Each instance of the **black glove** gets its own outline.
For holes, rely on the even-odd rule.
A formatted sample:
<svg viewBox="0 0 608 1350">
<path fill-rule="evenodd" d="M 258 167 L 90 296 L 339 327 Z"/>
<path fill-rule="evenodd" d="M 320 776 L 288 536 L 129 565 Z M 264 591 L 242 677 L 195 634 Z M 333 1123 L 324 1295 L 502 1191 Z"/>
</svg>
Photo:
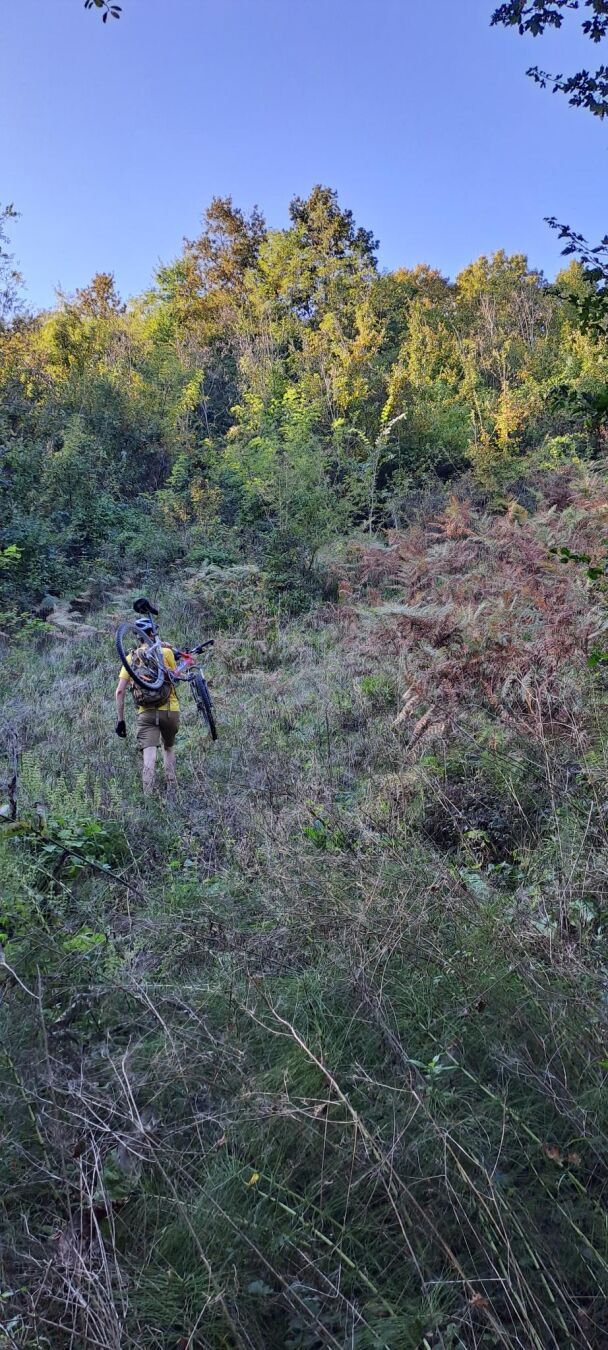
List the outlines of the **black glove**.
<svg viewBox="0 0 608 1350">
<path fill-rule="evenodd" d="M 117 722 L 115 729 L 117 735 L 122 738 L 126 738 L 127 736 L 126 723 L 124 719 L 122 719 Z"/>
</svg>

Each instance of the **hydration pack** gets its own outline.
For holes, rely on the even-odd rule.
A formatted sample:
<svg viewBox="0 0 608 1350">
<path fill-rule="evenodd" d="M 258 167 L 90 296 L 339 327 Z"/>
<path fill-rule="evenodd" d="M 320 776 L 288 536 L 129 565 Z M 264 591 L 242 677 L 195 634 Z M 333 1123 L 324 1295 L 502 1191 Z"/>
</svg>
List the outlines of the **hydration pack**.
<svg viewBox="0 0 608 1350">
<path fill-rule="evenodd" d="M 134 702 L 138 708 L 153 708 L 161 706 L 168 702 L 173 689 L 172 681 L 166 675 L 159 689 L 146 689 L 132 680 L 131 689 Z M 146 648 L 142 647 L 131 656 L 131 663 L 137 671 L 141 670 L 142 679 L 147 671 L 151 672 L 151 668 L 146 659 Z"/>
</svg>

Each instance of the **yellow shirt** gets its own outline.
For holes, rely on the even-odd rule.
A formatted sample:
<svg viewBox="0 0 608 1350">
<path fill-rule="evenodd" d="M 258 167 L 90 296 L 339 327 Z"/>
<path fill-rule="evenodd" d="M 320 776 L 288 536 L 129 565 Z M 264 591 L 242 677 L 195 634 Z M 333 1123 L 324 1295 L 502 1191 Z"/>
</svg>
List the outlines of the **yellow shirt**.
<svg viewBox="0 0 608 1350">
<path fill-rule="evenodd" d="M 154 706 L 157 711 L 164 711 L 179 712 L 179 704 L 175 688 L 173 687 L 169 698 L 164 704 Z M 176 669 L 176 662 L 173 652 L 169 647 L 163 646 L 162 651 L 165 666 L 170 670 Z M 132 684 L 131 678 L 125 667 L 122 667 L 119 676 L 119 680 L 125 680 Z M 149 710 L 139 705 L 138 712 L 141 713 Z"/>
</svg>

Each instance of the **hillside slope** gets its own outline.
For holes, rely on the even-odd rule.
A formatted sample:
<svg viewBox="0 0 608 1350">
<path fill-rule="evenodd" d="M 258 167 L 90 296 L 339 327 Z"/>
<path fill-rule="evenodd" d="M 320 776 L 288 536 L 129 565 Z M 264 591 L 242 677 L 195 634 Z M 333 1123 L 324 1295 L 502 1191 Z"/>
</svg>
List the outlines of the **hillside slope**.
<svg viewBox="0 0 608 1350">
<path fill-rule="evenodd" d="M 305 1347 L 602 1347 L 608 1338 L 605 914 L 608 900 L 606 683 L 586 663 L 606 624 L 601 581 L 590 586 L 580 565 L 561 565 L 551 548 L 596 553 L 606 532 L 606 479 L 572 470 L 543 478 L 527 508 L 515 497 L 498 517 L 457 496 L 382 547 L 346 542 L 332 560 L 335 600 L 284 622 L 266 611 L 263 575 L 254 569 L 192 569 L 159 592 L 164 631 L 177 642 L 212 633 L 218 638 L 210 669 L 221 731 L 217 746 L 205 741 L 193 707 L 184 711 L 178 801 L 142 802 L 132 720 L 126 747 L 113 734 L 115 606 L 91 614 L 83 637 L 44 635 L 12 644 L 4 664 L 5 749 L 19 749 L 17 817 L 0 835 L 3 871 L 0 1066 L 4 1140 L 0 1162 L 3 1241 L 1 1323 L 9 1345 L 174 1350 Z"/>
</svg>

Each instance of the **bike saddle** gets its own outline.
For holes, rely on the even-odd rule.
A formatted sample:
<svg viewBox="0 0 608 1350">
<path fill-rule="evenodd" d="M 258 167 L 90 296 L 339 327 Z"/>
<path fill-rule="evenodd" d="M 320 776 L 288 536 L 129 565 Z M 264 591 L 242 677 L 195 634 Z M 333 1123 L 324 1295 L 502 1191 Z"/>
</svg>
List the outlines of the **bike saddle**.
<svg viewBox="0 0 608 1350">
<path fill-rule="evenodd" d="M 140 614 L 147 614 L 155 616 L 158 616 L 159 612 L 146 597 L 139 597 L 133 604 L 133 609 Z"/>
</svg>

